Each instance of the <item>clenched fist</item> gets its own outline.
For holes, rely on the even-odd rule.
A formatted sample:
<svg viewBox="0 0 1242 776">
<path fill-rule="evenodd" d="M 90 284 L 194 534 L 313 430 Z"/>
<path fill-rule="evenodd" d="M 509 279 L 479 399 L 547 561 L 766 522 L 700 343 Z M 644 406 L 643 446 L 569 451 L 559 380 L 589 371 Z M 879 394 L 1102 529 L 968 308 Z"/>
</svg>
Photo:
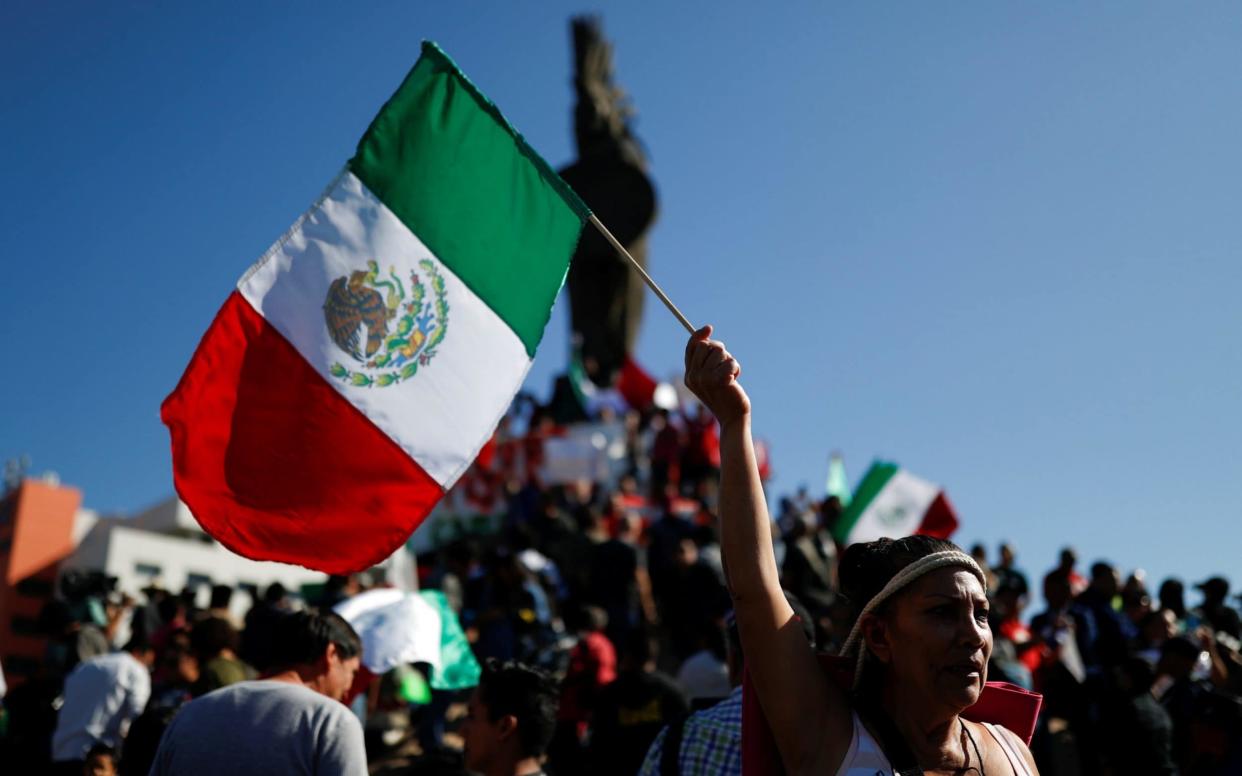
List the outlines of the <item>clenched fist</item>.
<svg viewBox="0 0 1242 776">
<path fill-rule="evenodd" d="M 723 427 L 745 418 L 750 412 L 750 401 L 737 379 L 741 373 L 741 366 L 729 353 L 722 342 L 711 340 L 712 327 L 709 325 L 695 332 L 688 342 L 685 355 L 685 384 L 714 415 Z"/>
</svg>

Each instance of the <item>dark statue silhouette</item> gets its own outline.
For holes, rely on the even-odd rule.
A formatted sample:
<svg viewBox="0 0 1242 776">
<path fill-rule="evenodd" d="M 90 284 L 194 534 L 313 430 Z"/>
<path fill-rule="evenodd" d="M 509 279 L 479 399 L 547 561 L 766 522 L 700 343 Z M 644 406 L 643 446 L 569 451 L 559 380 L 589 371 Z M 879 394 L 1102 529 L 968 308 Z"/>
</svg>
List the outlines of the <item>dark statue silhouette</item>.
<svg viewBox="0 0 1242 776">
<path fill-rule="evenodd" d="M 579 159 L 560 173 L 641 265 L 646 267 L 646 235 L 656 215 L 656 192 L 646 172 L 647 160 L 628 122 L 633 113 L 623 92 L 613 83 L 612 47 L 603 36 L 601 23 L 597 17 L 577 17 L 571 22 L 575 57 L 575 136 Z M 641 278 L 594 229 L 584 229 L 567 278 L 571 308 L 571 328 L 589 378 L 601 387 L 610 385 L 634 344 L 641 320 L 645 290 Z"/>
</svg>

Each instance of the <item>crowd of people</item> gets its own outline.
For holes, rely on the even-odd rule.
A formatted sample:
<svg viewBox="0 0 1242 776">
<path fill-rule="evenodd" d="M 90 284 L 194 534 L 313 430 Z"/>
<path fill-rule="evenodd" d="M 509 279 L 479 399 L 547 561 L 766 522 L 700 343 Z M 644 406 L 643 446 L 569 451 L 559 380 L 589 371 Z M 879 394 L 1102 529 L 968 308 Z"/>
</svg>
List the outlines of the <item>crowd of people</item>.
<svg viewBox="0 0 1242 776">
<path fill-rule="evenodd" d="M 621 414 L 628 437 L 626 470 L 613 482 L 543 483 L 535 466 L 505 485 L 499 530 L 462 537 L 418 559 L 421 585 L 444 591 L 484 669 L 477 689 L 455 693 L 436 691 L 409 708 L 412 734 L 398 742 L 365 734 L 361 720 L 383 703 L 373 691 L 346 706 L 362 648 L 356 633 L 330 607 L 380 578 L 334 578 L 309 602 L 275 584 L 261 594 L 241 622 L 229 613 L 230 588 L 216 587 L 207 608 L 198 608 L 193 590 L 181 595 L 151 587 L 140 603 L 69 576 L 42 621 L 50 639 L 43 672 L 7 690 L 0 770 L 16 773 L 365 773 L 368 767 L 387 773 L 576 774 L 737 774 L 741 771 L 742 643 L 726 581 L 719 532 L 719 448 L 711 418 L 701 411 Z M 1100 560 L 1084 568 L 1069 547 L 1041 578 L 1043 610 L 1031 613 L 1032 583 L 1009 544 L 992 556 L 980 545 L 969 550 L 985 577 L 993 646 L 986 676 L 1044 694 L 1031 751 L 1042 774 L 1242 774 L 1242 625 L 1226 579 L 1212 576 L 1187 591 L 1183 581 L 1168 578 L 1152 591 L 1143 575 Z M 845 549 L 833 534 L 844 507 L 838 497 L 817 499 L 802 491 L 778 501 L 771 536 L 782 587 L 808 641 L 820 652 L 837 653 L 845 646 L 862 604 L 843 593 L 838 566 Z M 539 409 L 527 421 L 532 434 L 557 425 L 549 412 Z"/>
</svg>

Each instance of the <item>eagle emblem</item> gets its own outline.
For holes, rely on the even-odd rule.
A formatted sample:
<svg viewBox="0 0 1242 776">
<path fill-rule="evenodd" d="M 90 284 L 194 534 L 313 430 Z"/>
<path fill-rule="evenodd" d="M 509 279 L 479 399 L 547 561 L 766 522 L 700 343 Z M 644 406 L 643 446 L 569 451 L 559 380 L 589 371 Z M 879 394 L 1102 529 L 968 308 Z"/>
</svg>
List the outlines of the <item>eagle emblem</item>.
<svg viewBox="0 0 1242 776">
<path fill-rule="evenodd" d="M 325 322 L 331 341 L 352 360 L 350 366 L 335 361 L 330 365 L 329 372 L 333 377 L 357 387 L 386 387 L 410 378 L 433 359 L 446 334 L 449 312 L 444 278 L 433 261 L 425 259 L 418 262 L 418 270 L 411 270 L 404 283 L 393 266 L 383 275 L 377 261 L 367 261 L 367 270 L 358 270 L 332 281 L 323 306 Z"/>
<path fill-rule="evenodd" d="M 877 516 L 879 523 L 883 526 L 891 528 L 901 525 L 906 521 L 909 510 L 908 506 L 904 504 L 898 504 L 886 509 L 882 509 L 878 512 Z"/>
</svg>

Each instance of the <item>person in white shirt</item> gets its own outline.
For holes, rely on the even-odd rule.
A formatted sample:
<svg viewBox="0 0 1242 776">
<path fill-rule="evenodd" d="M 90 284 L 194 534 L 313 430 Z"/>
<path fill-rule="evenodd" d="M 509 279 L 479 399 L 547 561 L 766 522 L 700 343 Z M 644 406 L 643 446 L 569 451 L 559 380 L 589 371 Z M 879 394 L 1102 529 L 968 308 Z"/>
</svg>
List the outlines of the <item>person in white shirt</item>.
<svg viewBox="0 0 1242 776">
<path fill-rule="evenodd" d="M 76 764 L 79 771 L 88 751 L 99 742 L 118 750 L 130 724 L 143 711 L 151 692 L 150 670 L 154 662 L 154 650 L 144 638 L 133 638 L 121 652 L 92 657 L 80 663 L 65 679 L 63 698 L 52 743 L 53 761 L 67 772 Z"/>
</svg>

